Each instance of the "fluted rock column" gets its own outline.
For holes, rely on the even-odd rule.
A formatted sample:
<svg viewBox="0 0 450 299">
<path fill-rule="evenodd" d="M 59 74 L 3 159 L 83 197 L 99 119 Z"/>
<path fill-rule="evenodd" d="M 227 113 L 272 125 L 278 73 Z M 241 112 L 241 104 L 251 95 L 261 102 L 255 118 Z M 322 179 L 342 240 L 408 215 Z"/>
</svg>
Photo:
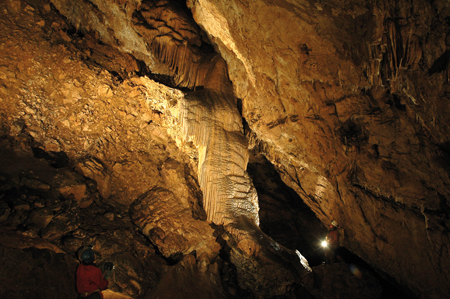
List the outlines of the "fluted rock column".
<svg viewBox="0 0 450 299">
<path fill-rule="evenodd" d="M 208 216 L 208 220 L 216 224 L 229 224 L 238 216 L 245 215 L 259 225 L 257 193 L 246 171 L 248 160 L 248 152 L 247 141 L 243 133 L 243 127 L 241 117 L 237 108 L 236 98 L 234 97 L 231 84 L 227 79 L 225 62 L 218 56 L 214 56 L 209 63 L 210 70 L 205 82 L 205 88 L 199 91 L 188 92 L 180 107 L 180 120 L 185 140 L 193 140 L 197 147 L 199 152 L 198 168 L 200 185 L 204 193 L 204 207 Z"/>
</svg>

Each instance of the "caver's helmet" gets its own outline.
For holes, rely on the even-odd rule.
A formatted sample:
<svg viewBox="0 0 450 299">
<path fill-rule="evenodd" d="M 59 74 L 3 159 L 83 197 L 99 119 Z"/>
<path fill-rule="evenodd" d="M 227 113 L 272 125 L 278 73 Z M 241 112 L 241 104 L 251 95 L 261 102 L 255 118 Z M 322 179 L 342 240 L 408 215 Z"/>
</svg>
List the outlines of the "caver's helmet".
<svg viewBox="0 0 450 299">
<path fill-rule="evenodd" d="M 85 246 L 82 250 L 81 252 L 80 259 L 83 264 L 91 264 L 93 263 L 95 259 L 95 255 L 93 250 L 93 246 Z"/>
<path fill-rule="evenodd" d="M 338 227 L 338 223 L 337 222 L 333 220 L 331 223 L 332 226 L 337 227 Z"/>
</svg>

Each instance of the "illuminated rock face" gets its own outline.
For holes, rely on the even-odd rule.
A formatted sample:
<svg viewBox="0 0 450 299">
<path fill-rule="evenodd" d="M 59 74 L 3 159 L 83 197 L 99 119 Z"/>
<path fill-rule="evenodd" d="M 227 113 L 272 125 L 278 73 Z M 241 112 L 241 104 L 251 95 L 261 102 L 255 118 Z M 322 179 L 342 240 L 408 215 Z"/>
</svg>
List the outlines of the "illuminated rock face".
<svg viewBox="0 0 450 299">
<path fill-rule="evenodd" d="M 176 86 L 203 90 L 190 92 L 179 103 L 177 119 L 181 130 L 181 137 L 177 131 L 173 137 L 180 142 L 193 142 L 198 152 L 198 162 L 199 182 L 204 194 L 204 206 L 208 220 L 216 224 L 226 224 L 232 222 L 236 216 L 243 215 L 258 223 L 258 205 L 255 191 L 248 176 L 245 171 L 248 159 L 248 145 L 243 133 L 242 118 L 238 110 L 231 83 L 228 78 L 225 62 L 208 45 L 203 43 L 198 27 L 178 3 L 167 1 L 145 2 L 132 4 L 136 10 L 125 9 L 119 4 L 107 4 L 101 1 L 86 4 L 69 1 L 53 1 L 56 7 L 74 23 L 87 29 L 98 30 L 100 39 L 106 42 L 115 39 L 122 45 L 121 50 L 134 54 L 138 52 L 151 72 L 172 75 Z M 99 8 L 87 19 L 75 11 L 80 10 L 85 11 L 94 6 Z M 164 65 L 167 69 L 155 68 L 156 63 Z M 108 23 L 111 28 L 104 28 Z M 131 31 L 134 34 L 124 34 Z"/>
<path fill-rule="evenodd" d="M 181 1 L 57 1 L 28 1 L 10 0 L 0 4 L 2 31 L 0 35 L 0 111 L 3 134 L 19 153 L 30 147 L 43 151 L 55 166 L 61 160 L 74 171 L 40 177 L 16 173 L 13 166 L 4 163 L 2 172 L 12 175 L 4 190 L 35 190 L 0 206 L 0 219 L 4 227 L 25 228 L 29 237 L 47 239 L 69 252 L 84 242 L 95 242 L 106 255 L 131 266 L 137 274 L 119 273 L 118 290 L 135 297 L 156 286 L 157 278 L 152 276 L 149 282 L 129 278 L 148 275 L 138 256 L 153 256 L 138 238 L 129 232 L 112 236 L 105 231 L 117 229 L 113 224 L 119 216 L 136 226 L 166 259 L 195 250 L 199 265 L 215 260 L 220 248 L 210 223 L 226 226 L 221 235 L 233 249 L 230 258 L 239 273 L 241 287 L 259 294 L 280 295 L 289 291 L 278 282 L 298 283 L 297 270 L 287 271 L 296 256 L 260 232 L 256 191 L 246 171 L 249 147 L 272 162 L 286 184 L 295 190 L 325 226 L 334 218 L 345 231 L 344 245 L 381 272 L 391 276 L 422 298 L 443 298 L 449 293 L 448 216 L 449 212 L 448 139 L 448 23 L 450 9 L 445 1 L 352 2 L 348 1 L 232 1 L 206 0 L 186 1 L 194 19 Z M 114 250 L 130 251 L 131 244 L 139 244 L 139 254 L 114 256 Z M 272 263 L 270 249 L 284 253 L 281 263 Z M 212 263 L 204 272 L 218 275 Z M 56 12 L 66 17 L 75 28 L 68 26 Z M 44 193 L 56 203 L 41 199 Z M 83 221 L 85 214 L 93 216 L 91 221 Z M 99 237 L 98 226 L 106 227 Z M 114 213 L 105 212 L 106 207 L 114 208 Z M 198 271 L 189 257 L 189 266 Z M 157 83 L 144 75 L 166 84 Z"/>
<path fill-rule="evenodd" d="M 334 219 L 346 230 L 346 246 L 370 263 L 388 273 L 423 297 L 441 297 L 447 291 L 449 255 L 441 250 L 448 247 L 448 199 L 449 195 L 448 156 L 448 128 L 447 81 L 448 26 L 443 21 L 450 12 L 445 2 L 401 1 L 394 4 L 389 2 L 311 1 L 226 1 L 187 1 L 198 24 L 208 32 L 210 38 L 227 62 L 237 97 L 242 99 L 244 116 L 253 132 L 254 143 L 278 169 L 284 181 L 298 193 L 325 224 Z"/>
</svg>

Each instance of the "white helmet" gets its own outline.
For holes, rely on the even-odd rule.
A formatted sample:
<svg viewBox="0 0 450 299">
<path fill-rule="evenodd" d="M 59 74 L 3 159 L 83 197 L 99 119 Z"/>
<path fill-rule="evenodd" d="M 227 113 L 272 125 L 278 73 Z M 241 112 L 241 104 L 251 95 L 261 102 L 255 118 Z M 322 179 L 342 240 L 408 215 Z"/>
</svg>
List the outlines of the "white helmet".
<svg viewBox="0 0 450 299">
<path fill-rule="evenodd" d="M 331 223 L 333 226 L 338 227 L 338 223 L 337 222 L 333 220 Z"/>
</svg>

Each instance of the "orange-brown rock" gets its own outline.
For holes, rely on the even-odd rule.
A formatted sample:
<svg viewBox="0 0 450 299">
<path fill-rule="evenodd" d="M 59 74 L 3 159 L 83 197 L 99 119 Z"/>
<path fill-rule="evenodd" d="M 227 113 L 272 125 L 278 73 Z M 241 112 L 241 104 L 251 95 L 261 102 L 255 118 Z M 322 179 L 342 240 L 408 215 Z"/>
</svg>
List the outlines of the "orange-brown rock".
<svg viewBox="0 0 450 299">
<path fill-rule="evenodd" d="M 444 269 L 450 261 L 440 249 L 448 246 L 447 212 L 448 208 L 448 174 L 445 160 L 447 139 L 448 107 L 441 104 L 449 86 L 446 81 L 445 42 L 446 34 L 442 20 L 449 12 L 443 2 L 402 1 L 394 3 L 366 1 L 357 3 L 348 1 L 315 2 L 255 1 L 187 1 L 195 20 L 204 28 L 228 64 L 230 76 L 237 96 L 242 99 L 243 113 L 253 133 L 254 143 L 279 170 L 284 181 L 298 193 L 325 224 L 335 218 L 346 231 L 346 246 L 373 265 L 394 276 L 424 298 L 440 298 L 447 288 L 448 275 Z"/>
<path fill-rule="evenodd" d="M 157 288 L 150 295 L 144 298 L 181 298 L 186 299 L 195 297 L 196 298 L 227 298 L 224 291 L 221 283 L 219 274 L 216 267 L 211 266 L 205 271 L 200 270 L 196 263 L 196 258 L 192 255 L 185 255 L 182 261 L 165 274 Z"/>
<path fill-rule="evenodd" d="M 210 259 L 214 259 L 219 253 L 220 247 L 213 236 L 213 230 L 209 227 L 208 223 L 199 219 L 192 218 L 192 211 L 187 201 L 179 200 L 171 191 L 156 188 L 149 191 L 136 200 L 130 210 L 131 218 L 142 231 L 158 248 L 165 257 L 175 256 L 180 253 L 184 255 L 189 254 L 194 251 L 200 255 L 205 253 Z"/>
<path fill-rule="evenodd" d="M 449 158 L 449 7 L 445 0 L 355 1 L 238 1 L 198 0 L 194 1 L 54 0 L 8 0 L 0 3 L 0 225 L 13 231 L 28 246 L 4 244 L 2 262 L 16 248 L 20 249 L 14 256 L 37 267 L 44 260 L 51 260 L 49 268 L 60 274 L 56 260 L 65 265 L 69 255 L 86 242 L 95 244 L 99 260 L 112 259 L 119 265 L 111 291 L 130 296 L 167 295 L 167 288 L 177 280 L 220 296 L 252 296 L 299 295 L 307 290 L 318 298 L 330 296 L 330 275 L 307 275 L 309 267 L 290 245 L 311 251 L 314 244 L 299 246 L 300 242 L 311 242 L 335 219 L 344 233 L 343 246 L 363 259 L 381 275 L 421 298 L 444 298 L 449 292 Z M 255 168 L 247 173 L 250 149 L 273 164 L 282 181 L 298 194 L 267 194 L 278 189 Z M 359 283 L 350 276 L 338 285 L 352 284 L 376 297 L 381 296 L 378 283 Z M 295 203 L 302 200 L 317 217 L 299 229 L 303 206 Z M 335 275 L 348 271 L 341 265 L 327 268 Z M 21 284 L 4 292 L 6 297 L 26 286 Z M 41 242 L 55 246 L 38 252 Z M 262 228 L 280 238 L 276 241 L 258 228 Z M 347 290 L 337 287 L 338 296 Z M 71 275 L 61 275 L 67 283 Z M 317 290 L 320 280 L 327 283 Z"/>
</svg>

